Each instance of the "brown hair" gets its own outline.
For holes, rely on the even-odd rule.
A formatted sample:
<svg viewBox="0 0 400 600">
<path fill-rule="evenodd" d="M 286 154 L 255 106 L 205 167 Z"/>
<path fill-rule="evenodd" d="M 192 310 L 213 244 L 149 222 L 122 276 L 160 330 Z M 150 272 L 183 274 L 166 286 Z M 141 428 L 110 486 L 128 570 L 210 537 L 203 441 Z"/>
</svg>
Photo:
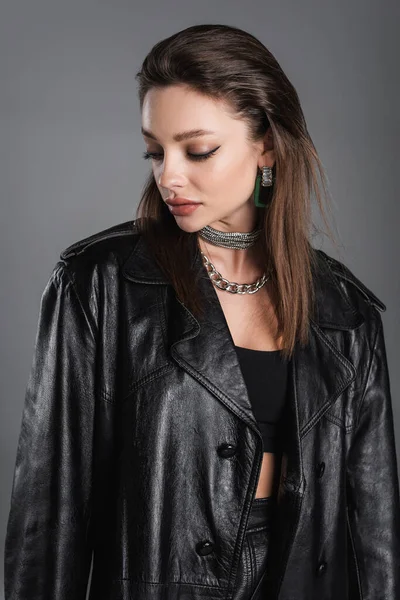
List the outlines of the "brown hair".
<svg viewBox="0 0 400 600">
<path fill-rule="evenodd" d="M 136 78 L 139 82 L 139 102 L 142 110 L 144 98 L 149 89 L 183 84 L 211 98 L 225 100 L 236 115 L 247 123 L 250 141 L 260 141 L 271 126 L 276 158 L 274 168 L 275 183 L 272 188 L 261 188 L 267 208 L 259 208 L 259 224 L 264 230 L 260 251 L 272 273 L 270 282 L 285 356 L 291 357 L 296 341 L 306 345 L 308 338 L 309 320 L 314 308 L 313 270 L 318 259 L 309 239 L 313 225 L 311 211 L 313 193 L 316 198 L 331 240 L 333 240 L 322 200 L 329 200 L 323 168 L 307 129 L 297 92 L 270 51 L 254 36 L 236 27 L 218 24 L 203 24 L 189 27 L 157 43 L 148 53 Z M 160 267 L 170 280 L 180 301 L 196 316 L 204 313 L 200 295 L 194 292 L 190 250 L 194 245 L 193 239 L 198 234 L 181 230 L 163 201 L 151 172 L 145 184 L 137 212 L 137 225 L 147 240 Z"/>
</svg>

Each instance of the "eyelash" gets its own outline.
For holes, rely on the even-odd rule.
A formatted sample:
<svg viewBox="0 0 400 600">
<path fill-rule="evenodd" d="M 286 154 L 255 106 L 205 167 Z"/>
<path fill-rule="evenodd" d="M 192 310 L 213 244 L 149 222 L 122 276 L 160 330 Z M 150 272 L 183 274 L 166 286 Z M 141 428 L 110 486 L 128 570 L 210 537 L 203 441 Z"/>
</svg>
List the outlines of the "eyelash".
<svg viewBox="0 0 400 600">
<path fill-rule="evenodd" d="M 196 154 L 188 153 L 189 157 L 194 161 L 202 161 L 206 160 L 216 153 L 215 152 L 220 148 L 218 147 L 213 150 L 205 154 Z M 161 153 L 156 153 L 144 152 L 143 154 L 143 158 L 147 160 L 147 159 L 160 160 Z"/>
</svg>

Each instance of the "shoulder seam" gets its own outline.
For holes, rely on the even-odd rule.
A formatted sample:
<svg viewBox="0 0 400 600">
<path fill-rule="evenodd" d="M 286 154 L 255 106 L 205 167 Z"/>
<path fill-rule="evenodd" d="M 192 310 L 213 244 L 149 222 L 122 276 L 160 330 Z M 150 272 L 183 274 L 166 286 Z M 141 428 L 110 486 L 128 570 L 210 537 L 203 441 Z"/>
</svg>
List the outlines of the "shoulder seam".
<svg viewBox="0 0 400 600">
<path fill-rule="evenodd" d="M 78 304 L 87 324 L 89 330 L 91 335 L 94 342 L 96 342 L 96 337 L 87 314 L 85 310 L 77 289 L 74 280 L 65 263 L 58 261 L 53 271 L 52 278 L 54 280 L 56 275 L 57 276 L 64 273 L 72 289 Z"/>
<path fill-rule="evenodd" d="M 60 253 L 60 259 L 63 260 L 70 258 L 70 257 L 79 255 L 92 245 L 100 241 L 111 238 L 116 237 L 130 235 L 134 232 L 135 220 L 132 220 L 130 228 L 121 229 L 116 231 L 104 232 L 97 233 L 82 240 L 77 241 L 69 246 Z"/>
<path fill-rule="evenodd" d="M 381 311 L 386 311 L 386 306 L 366 285 L 362 282 L 344 265 L 333 259 L 324 253 L 324 258 L 328 263 L 333 272 L 341 278 L 347 281 L 352 284 L 362 293 L 369 303 L 373 305 Z"/>
</svg>

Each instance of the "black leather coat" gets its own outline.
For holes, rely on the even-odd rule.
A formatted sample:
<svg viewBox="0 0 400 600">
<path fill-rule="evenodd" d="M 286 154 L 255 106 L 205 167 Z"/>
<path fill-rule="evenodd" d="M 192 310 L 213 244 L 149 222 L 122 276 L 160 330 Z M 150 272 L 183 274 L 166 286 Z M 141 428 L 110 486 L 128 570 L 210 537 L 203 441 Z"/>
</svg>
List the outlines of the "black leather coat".
<svg viewBox="0 0 400 600">
<path fill-rule="evenodd" d="M 198 255 L 193 268 L 205 270 L 199 289 L 210 301 L 205 320 L 200 322 L 181 304 L 155 264 L 143 240 L 128 221 L 76 243 L 63 252 L 43 293 L 34 358 L 25 400 L 5 548 L 5 600 L 84 600 L 94 550 L 90 600 L 231 600 L 251 501 L 255 494 L 262 458 L 262 440 L 252 411 L 228 327 L 213 286 Z M 381 315 L 386 306 L 341 263 L 316 249 L 320 266 L 317 279 L 318 317 L 311 322 L 309 345 L 296 351 L 290 365 L 277 512 L 270 556 L 271 600 L 400 600 L 400 506 L 391 399 Z"/>
</svg>

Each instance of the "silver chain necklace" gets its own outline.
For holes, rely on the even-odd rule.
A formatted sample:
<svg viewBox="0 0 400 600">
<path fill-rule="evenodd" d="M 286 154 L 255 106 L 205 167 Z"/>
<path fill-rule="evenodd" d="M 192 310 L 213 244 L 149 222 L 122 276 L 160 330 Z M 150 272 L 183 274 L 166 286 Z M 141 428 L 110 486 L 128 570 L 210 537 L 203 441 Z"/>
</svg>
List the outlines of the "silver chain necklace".
<svg viewBox="0 0 400 600">
<path fill-rule="evenodd" d="M 222 276 L 212 263 L 202 251 L 200 251 L 208 274 L 213 284 L 221 290 L 233 293 L 244 294 L 246 293 L 251 294 L 255 293 L 260 290 L 270 277 L 265 273 L 253 283 L 249 284 L 240 284 L 235 282 L 231 282 Z"/>
</svg>

